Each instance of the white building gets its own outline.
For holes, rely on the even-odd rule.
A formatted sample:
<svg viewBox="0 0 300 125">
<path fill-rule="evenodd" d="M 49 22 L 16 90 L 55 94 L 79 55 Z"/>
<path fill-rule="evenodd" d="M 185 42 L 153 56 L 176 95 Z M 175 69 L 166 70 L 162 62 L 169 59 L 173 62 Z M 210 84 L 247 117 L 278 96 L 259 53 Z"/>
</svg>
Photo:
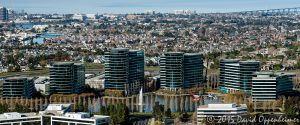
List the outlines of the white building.
<svg viewBox="0 0 300 125">
<path fill-rule="evenodd" d="M 44 111 L 40 111 L 39 114 L 42 115 L 58 115 L 60 116 L 68 112 L 71 112 L 71 104 L 49 104 L 45 110 Z"/>
<path fill-rule="evenodd" d="M 74 112 L 70 112 L 71 110 L 71 104 L 49 104 L 47 108 L 43 111 L 40 111 L 39 114 L 33 113 L 22 113 L 12 112 L 8 113 L 0 114 L 0 125 L 16 125 L 14 124 L 23 125 L 44 125 L 44 123 L 51 123 L 51 125 L 61 124 L 74 125 L 109 125 L 110 123 L 110 117 L 108 116 L 97 115 L 93 115 L 89 113 L 80 112 L 76 113 Z"/>
<path fill-rule="evenodd" d="M 27 124 L 40 124 L 42 125 L 41 121 L 42 117 L 43 116 L 37 115 L 35 114 L 37 113 L 20 113 L 14 112 L 10 112 L 8 113 L 0 114 L 0 124 L 3 125 L 3 124 L 8 125 L 12 125 L 16 124 L 20 125 Z"/>
<path fill-rule="evenodd" d="M 40 77 L 36 79 L 35 78 L 34 83 L 35 87 L 37 91 L 45 95 L 49 95 L 50 87 L 49 77 Z"/>
<path fill-rule="evenodd" d="M 76 124 L 85 125 L 108 125 L 110 122 L 110 117 L 108 116 L 92 115 L 88 113 L 83 113 L 79 112 L 81 113 L 67 113 L 63 116 L 51 116 L 51 124 L 63 123 L 67 123 L 68 125 L 73 124 L 78 125 Z"/>
<path fill-rule="evenodd" d="M 90 78 L 86 78 L 85 83 L 87 85 L 91 88 L 98 90 L 104 89 L 104 75 L 101 75 L 93 77 Z"/>
<path fill-rule="evenodd" d="M 238 105 L 234 103 L 230 104 L 209 104 L 205 106 L 201 106 L 198 108 L 197 109 L 197 124 L 200 125 L 204 122 L 202 121 L 209 117 L 213 117 L 215 119 L 213 120 L 218 120 L 218 119 L 223 117 L 224 116 L 228 116 L 234 118 L 235 118 L 239 115 L 241 116 L 246 114 L 247 112 L 247 106 L 244 104 Z"/>
</svg>

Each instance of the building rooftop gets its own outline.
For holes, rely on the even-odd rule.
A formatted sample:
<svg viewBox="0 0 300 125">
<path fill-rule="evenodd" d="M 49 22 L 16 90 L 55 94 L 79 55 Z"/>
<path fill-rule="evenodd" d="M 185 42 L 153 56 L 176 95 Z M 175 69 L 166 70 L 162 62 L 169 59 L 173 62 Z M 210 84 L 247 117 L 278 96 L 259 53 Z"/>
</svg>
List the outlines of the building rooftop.
<svg viewBox="0 0 300 125">
<path fill-rule="evenodd" d="M 111 50 L 130 50 L 127 48 L 111 48 Z"/>
<path fill-rule="evenodd" d="M 144 50 L 128 50 L 131 52 L 139 52 Z"/>
<path fill-rule="evenodd" d="M 258 79 L 269 78 L 273 78 L 286 75 L 295 75 L 295 73 L 281 72 L 255 72 L 255 76 L 256 75 L 258 76 L 253 78 Z"/>
<path fill-rule="evenodd" d="M 50 115 L 62 115 L 67 112 L 71 111 L 71 104 L 49 104 L 45 110 L 44 111 L 40 111 L 39 114 L 45 115 L 49 114 Z"/>
<path fill-rule="evenodd" d="M 228 62 L 239 62 L 241 60 L 237 59 L 222 59 L 219 61 Z"/>
<path fill-rule="evenodd" d="M 54 62 L 53 65 L 73 65 L 75 63 L 71 62 Z"/>
<path fill-rule="evenodd" d="M 186 53 L 183 55 L 189 55 L 187 56 L 191 55 L 189 56 L 198 55 L 202 55 L 202 53 Z"/>
<path fill-rule="evenodd" d="M 164 54 L 183 54 L 183 52 L 167 52 Z"/>
<path fill-rule="evenodd" d="M 49 79 L 49 77 L 39 77 L 33 81 L 35 82 L 33 83 L 38 84 L 43 84 L 47 83 L 47 82 Z"/>
<path fill-rule="evenodd" d="M 15 80 L 28 79 L 33 79 L 33 77 L 25 77 L 19 76 L 15 76 L 13 77 L 7 77 L 6 80 Z"/>
<path fill-rule="evenodd" d="M 260 61 L 254 60 L 247 60 L 243 61 L 240 61 L 240 63 L 260 63 Z"/>
<path fill-rule="evenodd" d="M 93 115 L 89 113 L 85 112 L 69 112 L 64 115 L 64 116 L 69 118 L 82 119 L 94 119 L 105 118 L 109 118 L 109 116 L 97 115 Z"/>
<path fill-rule="evenodd" d="M 37 116 L 37 114 L 35 113 L 24 113 L 12 112 L 8 112 L 6 113 L 0 114 L 0 120 L 11 119 L 19 119 L 24 117 Z"/>
<path fill-rule="evenodd" d="M 235 103 L 220 103 L 216 104 L 211 104 L 200 106 L 198 107 L 200 108 L 204 108 L 215 109 L 226 108 L 224 109 L 229 108 L 243 108 L 248 107 L 244 104 L 241 104 L 239 105 Z"/>
</svg>

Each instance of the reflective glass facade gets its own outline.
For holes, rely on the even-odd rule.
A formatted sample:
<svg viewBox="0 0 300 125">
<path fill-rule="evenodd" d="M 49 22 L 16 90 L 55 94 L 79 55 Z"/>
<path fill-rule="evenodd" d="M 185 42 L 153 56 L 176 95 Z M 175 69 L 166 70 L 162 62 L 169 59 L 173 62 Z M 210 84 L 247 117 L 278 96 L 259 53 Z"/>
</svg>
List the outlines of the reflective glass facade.
<svg viewBox="0 0 300 125">
<path fill-rule="evenodd" d="M 81 93 L 84 89 L 85 81 L 85 69 L 83 64 L 77 64 L 66 62 L 56 62 L 58 63 L 54 63 L 50 69 L 50 74 L 49 72 L 50 78 L 50 93 L 69 94 L 77 93 Z"/>
<path fill-rule="evenodd" d="M 160 80 L 161 86 L 162 88 L 175 89 L 183 89 L 195 87 L 199 86 L 203 81 L 203 59 L 202 54 L 194 53 L 186 53 L 186 54 L 179 52 L 168 52 L 163 55 L 160 59 Z"/>
<path fill-rule="evenodd" d="M 144 52 L 140 50 L 130 50 L 126 48 L 112 48 L 111 50 L 105 53 L 105 89 L 109 89 L 120 90 L 125 91 L 126 95 L 134 94 L 138 93 L 144 83 Z"/>
<path fill-rule="evenodd" d="M 220 83 L 222 88 L 225 88 L 226 92 L 238 90 L 243 91 L 249 94 L 251 94 L 252 81 L 252 77 L 253 77 L 255 72 L 260 71 L 260 62 L 258 61 L 248 60 L 250 61 L 242 61 L 234 59 L 221 59 L 220 62 Z"/>
<path fill-rule="evenodd" d="M 32 78 L 13 77 L 11 78 L 6 78 L 4 82 L 2 88 L 3 89 L 2 94 L 3 97 L 18 97 L 31 98 L 33 95 L 35 89 L 34 85 L 33 80 Z"/>
</svg>

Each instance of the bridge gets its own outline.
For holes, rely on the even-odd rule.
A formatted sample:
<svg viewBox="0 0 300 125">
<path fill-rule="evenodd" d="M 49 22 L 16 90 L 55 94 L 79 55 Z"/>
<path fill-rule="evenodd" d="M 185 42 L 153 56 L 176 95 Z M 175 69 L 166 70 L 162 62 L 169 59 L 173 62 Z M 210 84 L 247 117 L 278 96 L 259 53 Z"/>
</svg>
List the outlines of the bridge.
<svg viewBox="0 0 300 125">
<path fill-rule="evenodd" d="M 250 11 L 246 11 L 238 12 L 239 14 L 248 15 L 286 15 L 295 14 L 299 14 L 300 10 L 300 7 L 296 7 L 292 8 L 286 8 L 274 9 L 258 10 Z"/>
</svg>

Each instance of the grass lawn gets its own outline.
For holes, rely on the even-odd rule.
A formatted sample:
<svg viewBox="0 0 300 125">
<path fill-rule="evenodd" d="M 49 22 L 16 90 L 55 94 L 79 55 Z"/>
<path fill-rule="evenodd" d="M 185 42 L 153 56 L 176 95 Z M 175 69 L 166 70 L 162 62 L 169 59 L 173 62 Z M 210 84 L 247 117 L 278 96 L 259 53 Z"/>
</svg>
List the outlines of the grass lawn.
<svg viewBox="0 0 300 125">
<path fill-rule="evenodd" d="M 0 77 L 16 76 L 21 75 L 30 77 L 37 76 L 47 76 L 49 72 L 49 69 L 47 68 L 43 68 L 45 69 L 39 69 L 30 71 L 18 72 L 12 72 L 0 73 Z"/>
<path fill-rule="evenodd" d="M 159 66 L 145 66 L 145 71 L 159 71 L 160 70 Z"/>
<path fill-rule="evenodd" d="M 104 64 L 94 63 L 85 63 L 84 62 L 86 69 L 90 69 L 94 70 L 95 69 L 100 69 L 98 70 L 104 69 Z"/>
<path fill-rule="evenodd" d="M 29 71 L 19 72 L 12 72 L 0 73 L 0 77 L 17 76 L 26 76 L 30 77 L 37 76 L 48 76 L 49 72 L 49 69 L 48 68 L 44 68 L 42 69 L 38 69 Z M 92 63 L 84 63 L 85 65 L 86 71 L 89 72 L 97 72 L 104 71 L 104 64 Z M 78 63 L 77 61 L 76 63 Z"/>
</svg>

